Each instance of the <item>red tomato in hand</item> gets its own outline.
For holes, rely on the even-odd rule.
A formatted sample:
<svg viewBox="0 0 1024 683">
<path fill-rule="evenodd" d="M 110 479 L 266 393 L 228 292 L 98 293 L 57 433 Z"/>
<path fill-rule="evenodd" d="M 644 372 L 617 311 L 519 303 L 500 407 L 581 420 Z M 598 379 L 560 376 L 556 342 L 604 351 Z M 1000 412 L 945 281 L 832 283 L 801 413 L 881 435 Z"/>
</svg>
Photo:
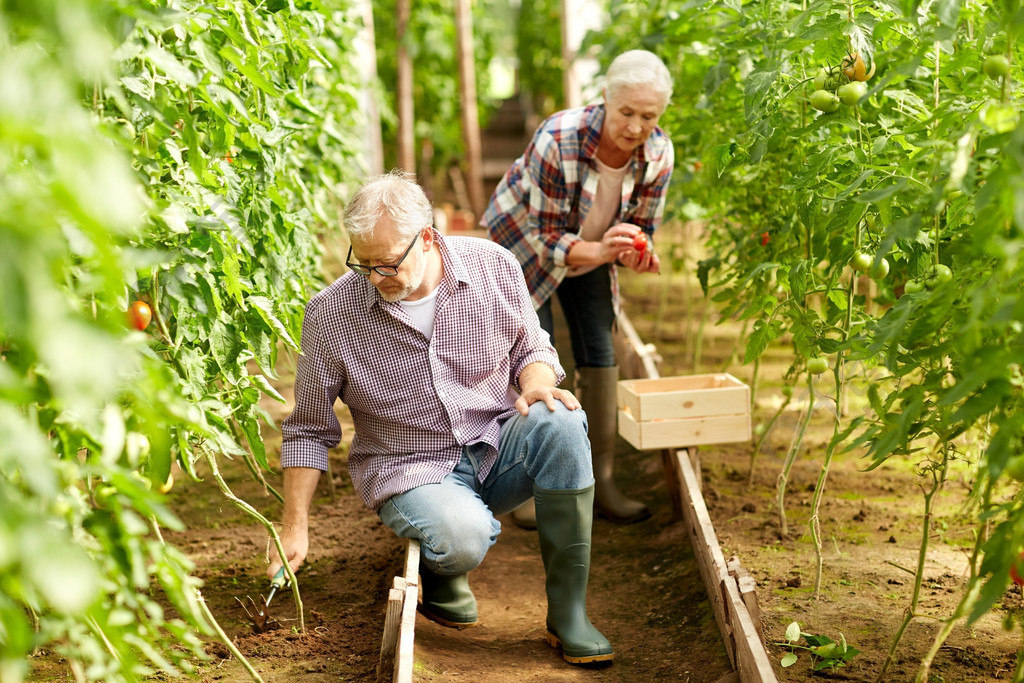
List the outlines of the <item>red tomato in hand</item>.
<svg viewBox="0 0 1024 683">
<path fill-rule="evenodd" d="M 132 303 L 128 310 L 128 315 L 129 325 L 134 329 L 141 331 L 146 329 L 150 323 L 152 318 L 152 310 L 146 302 L 137 300 Z"/>
<path fill-rule="evenodd" d="M 648 246 L 649 242 L 646 233 L 641 232 L 634 237 L 633 244 L 633 248 L 637 251 L 642 255 L 646 250 Z"/>
</svg>

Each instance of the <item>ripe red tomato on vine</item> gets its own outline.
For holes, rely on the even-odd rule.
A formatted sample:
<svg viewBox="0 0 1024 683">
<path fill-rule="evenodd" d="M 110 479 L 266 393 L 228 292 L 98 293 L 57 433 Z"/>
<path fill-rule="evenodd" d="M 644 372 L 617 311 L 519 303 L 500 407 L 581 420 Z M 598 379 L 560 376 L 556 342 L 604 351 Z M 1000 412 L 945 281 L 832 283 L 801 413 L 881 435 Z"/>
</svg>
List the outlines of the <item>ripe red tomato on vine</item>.
<svg viewBox="0 0 1024 683">
<path fill-rule="evenodd" d="M 152 316 L 152 311 L 149 305 L 145 302 L 140 300 L 136 300 L 130 306 L 127 312 L 129 325 L 134 329 L 140 331 L 145 330 L 151 322 Z"/>
<path fill-rule="evenodd" d="M 760 243 L 762 247 L 766 246 L 770 240 L 770 233 L 766 231 L 760 235 Z"/>
</svg>

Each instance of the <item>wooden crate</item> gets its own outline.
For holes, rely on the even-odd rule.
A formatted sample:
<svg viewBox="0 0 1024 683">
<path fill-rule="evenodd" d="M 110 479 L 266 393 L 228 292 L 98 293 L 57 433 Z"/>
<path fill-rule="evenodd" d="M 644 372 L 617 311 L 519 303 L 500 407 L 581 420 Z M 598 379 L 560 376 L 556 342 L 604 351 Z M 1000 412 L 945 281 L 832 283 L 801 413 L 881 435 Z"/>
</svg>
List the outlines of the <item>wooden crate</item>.
<svg viewBox="0 0 1024 683">
<path fill-rule="evenodd" d="M 618 433 L 637 449 L 646 450 L 716 444 L 745 441 L 751 439 L 750 388 L 729 373 L 712 374 L 630 380 L 618 382 Z"/>
</svg>

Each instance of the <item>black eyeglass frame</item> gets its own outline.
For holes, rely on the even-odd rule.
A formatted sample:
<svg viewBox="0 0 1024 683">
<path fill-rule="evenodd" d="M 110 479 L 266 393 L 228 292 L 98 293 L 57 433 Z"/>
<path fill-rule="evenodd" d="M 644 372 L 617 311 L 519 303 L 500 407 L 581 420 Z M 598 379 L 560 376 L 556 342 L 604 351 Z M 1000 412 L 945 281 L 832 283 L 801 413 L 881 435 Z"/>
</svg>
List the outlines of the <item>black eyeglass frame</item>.
<svg viewBox="0 0 1024 683">
<path fill-rule="evenodd" d="M 346 259 L 345 265 L 358 274 L 368 277 L 372 271 L 384 277 L 394 277 L 398 275 L 398 269 L 406 258 L 420 236 L 418 232 L 399 260 L 395 264 L 391 265 L 368 266 L 350 262 L 352 255 L 352 247 L 350 245 Z"/>
</svg>

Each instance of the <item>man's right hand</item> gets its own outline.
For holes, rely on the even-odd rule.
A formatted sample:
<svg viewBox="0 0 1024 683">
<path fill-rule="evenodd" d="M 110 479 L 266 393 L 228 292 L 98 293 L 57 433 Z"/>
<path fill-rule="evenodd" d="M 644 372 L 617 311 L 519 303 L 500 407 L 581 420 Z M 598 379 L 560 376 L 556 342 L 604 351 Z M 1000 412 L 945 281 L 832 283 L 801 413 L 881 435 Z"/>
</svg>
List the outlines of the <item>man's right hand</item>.
<svg viewBox="0 0 1024 683">
<path fill-rule="evenodd" d="M 293 572 L 301 566 L 307 554 L 309 546 L 308 531 L 308 518 L 309 508 L 321 473 L 318 469 L 302 467 L 289 467 L 284 469 L 284 510 L 281 530 L 279 534 L 286 558 Z M 272 579 L 283 564 L 275 545 L 271 547 L 269 555 L 270 561 L 266 574 Z"/>
<path fill-rule="evenodd" d="M 297 572 L 308 552 L 308 530 L 304 525 L 300 528 L 290 525 L 286 525 L 279 534 L 282 546 L 289 562 L 292 572 Z M 268 577 L 272 579 L 283 565 L 278 552 L 276 545 L 272 545 L 269 553 L 270 563 L 266 573 Z"/>
</svg>

